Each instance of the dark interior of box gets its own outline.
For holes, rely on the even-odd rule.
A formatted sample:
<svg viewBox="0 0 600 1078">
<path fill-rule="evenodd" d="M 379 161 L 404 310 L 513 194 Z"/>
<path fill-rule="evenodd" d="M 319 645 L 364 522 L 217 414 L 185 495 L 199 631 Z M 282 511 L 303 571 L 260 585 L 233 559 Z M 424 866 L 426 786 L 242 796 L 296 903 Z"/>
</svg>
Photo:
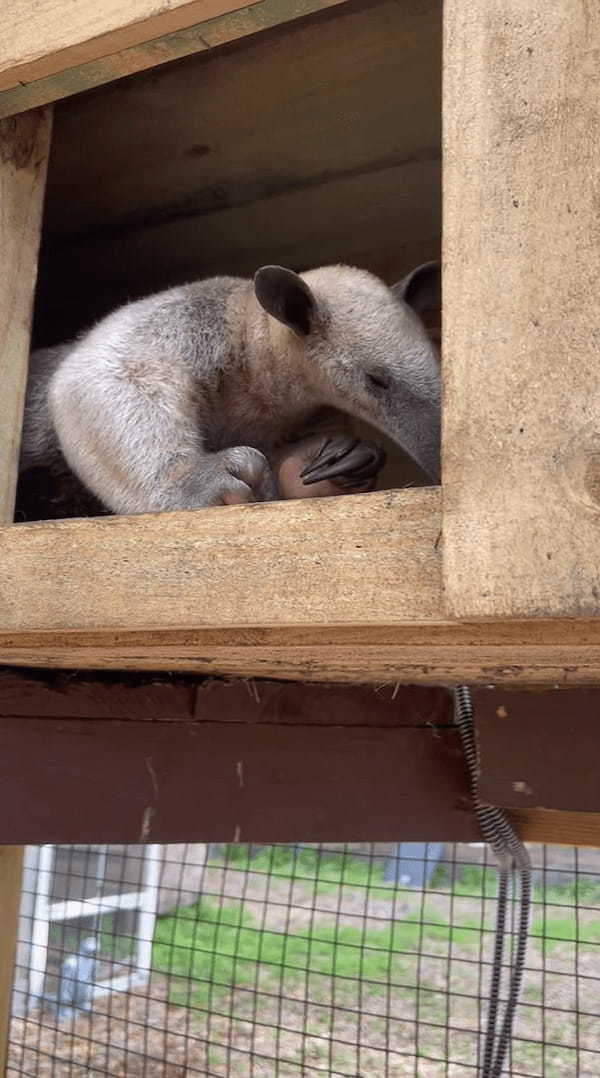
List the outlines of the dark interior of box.
<svg viewBox="0 0 600 1078">
<path fill-rule="evenodd" d="M 277 263 L 298 270 L 340 261 L 368 268 L 391 284 L 419 262 L 439 257 L 441 232 L 441 0 L 387 0 L 368 4 L 351 1 L 320 15 L 120 81 L 62 102 L 56 108 L 34 326 L 34 346 L 63 342 L 120 303 L 176 283 L 217 274 L 251 275 L 262 264 Z M 385 487 L 420 481 L 417 471 L 394 451 L 378 485 Z M 58 515 L 47 508 L 33 517 Z M 31 505 L 20 514 L 32 520 Z"/>
</svg>

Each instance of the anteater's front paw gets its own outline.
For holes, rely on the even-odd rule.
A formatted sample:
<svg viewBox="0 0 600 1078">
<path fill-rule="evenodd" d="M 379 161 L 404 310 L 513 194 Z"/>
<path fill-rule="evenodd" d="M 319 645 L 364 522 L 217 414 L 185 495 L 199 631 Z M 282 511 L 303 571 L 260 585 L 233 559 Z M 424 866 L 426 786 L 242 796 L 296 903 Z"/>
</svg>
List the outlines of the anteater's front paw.
<svg viewBox="0 0 600 1078">
<path fill-rule="evenodd" d="M 211 482 L 210 505 L 227 504 L 239 504 L 274 500 L 278 494 L 271 467 L 266 457 L 258 450 L 249 446 L 236 446 L 220 452 L 215 457 L 215 473 Z"/>
</svg>

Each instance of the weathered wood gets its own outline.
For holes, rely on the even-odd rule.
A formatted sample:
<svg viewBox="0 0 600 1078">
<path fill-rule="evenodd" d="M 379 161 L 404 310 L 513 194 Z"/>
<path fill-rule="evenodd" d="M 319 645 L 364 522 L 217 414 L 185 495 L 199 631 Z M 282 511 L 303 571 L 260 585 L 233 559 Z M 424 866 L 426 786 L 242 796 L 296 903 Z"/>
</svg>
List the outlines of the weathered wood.
<svg viewBox="0 0 600 1078">
<path fill-rule="evenodd" d="M 282 629 L 243 628 L 238 630 L 190 630 L 95 632 L 0 633 L 0 663 L 24 667 L 156 671 L 185 671 L 216 676 L 273 678 L 315 682 L 440 685 L 471 684 L 505 684 L 526 686 L 600 685 L 600 627 L 597 622 L 583 622 L 574 633 L 569 623 L 557 622 L 523 622 L 494 625 L 453 624 L 442 621 L 408 625 Z"/>
<path fill-rule="evenodd" d="M 540 809 L 514 809 L 509 812 L 510 818 L 522 840 L 526 842 L 538 842 L 555 845 L 600 847 L 600 813 L 568 812 Z"/>
<path fill-rule="evenodd" d="M 0 1070 L 4 1074 L 7 1056 L 14 960 L 17 936 L 21 893 L 21 884 L 24 852 L 22 845 L 0 845 L 0 914 L 2 929 L 0 936 Z M 0 834 L 0 843 L 11 841 Z"/>
<path fill-rule="evenodd" d="M 600 611 L 598 536 L 600 501 L 600 398 L 598 392 L 598 300 L 600 280 L 600 121 L 595 74 L 600 56 L 600 6 L 573 0 L 493 0 L 477 6 L 463 0 L 448 0 L 445 6 L 444 277 L 444 357 L 445 385 L 444 460 L 444 567 L 448 612 L 463 618 L 594 616 Z"/>
<path fill-rule="evenodd" d="M 434 489 L 227 507 L 188 512 L 27 524 L 0 529 L 0 630 L 17 633 L 33 629 L 106 630 L 211 627 L 401 624 L 431 618 L 439 607 L 439 573 L 436 546 L 439 533 L 438 492 Z"/>
<path fill-rule="evenodd" d="M 51 111 L 45 110 L 0 122 L 0 243 L 3 269 L 0 287 L 0 523 L 12 520 L 24 395 L 27 373 L 31 316 L 37 269 L 37 259 L 51 121 Z"/>
<path fill-rule="evenodd" d="M 226 3 L 222 6 L 226 13 L 144 42 L 55 72 L 47 76 L 24 82 L 0 92 L 0 117 L 13 115 L 49 102 L 53 102 L 81 92 L 207 49 L 329 8 L 347 0 L 259 0 L 249 6 L 238 3 Z M 216 1 L 207 7 L 207 12 L 216 6 Z"/>
<path fill-rule="evenodd" d="M 12 519 L 16 483 L 22 413 L 28 361 L 31 317 L 36 276 L 43 199 L 51 129 L 51 110 L 45 110 L 0 123 L 0 246 L 3 268 L 0 284 L 0 524 L 8 524 Z M 4 1072 L 7 1053 L 11 992 L 21 890 L 23 850 L 17 846 L 0 846 L 0 1043 L 0 1069 Z"/>
<path fill-rule="evenodd" d="M 266 504 L 151 516 L 64 521 L 0 529 L 0 664 L 179 671 L 311 681 L 429 684 L 496 683 L 593 685 L 600 683 L 600 620 L 578 621 L 542 620 L 477 624 L 446 621 L 439 552 L 439 490 L 427 489 L 377 493 L 340 499 Z"/>
<path fill-rule="evenodd" d="M 46 250 L 42 260 L 38 301 L 40 340 L 65 339 L 113 306 L 133 296 L 185 280 L 218 273 L 253 274 L 260 264 L 276 261 L 299 269 L 343 259 L 370 268 L 392 281 L 421 260 L 440 254 L 441 22 L 438 0 L 387 1 L 358 9 L 344 3 L 315 23 L 298 25 L 212 56 L 206 54 L 66 103 L 58 110 L 46 210 Z M 68 208 L 64 195 L 66 185 L 71 193 Z"/>
<path fill-rule="evenodd" d="M 5 10 L 0 31 L 0 91 L 54 74 L 99 58 L 110 56 L 133 46 L 138 46 L 169 33 L 180 31 L 243 5 L 239 0 L 170 0 L 159 6 L 152 0 L 105 0 L 101 3 L 84 0 L 66 7 L 58 0 L 12 0 Z"/>
</svg>

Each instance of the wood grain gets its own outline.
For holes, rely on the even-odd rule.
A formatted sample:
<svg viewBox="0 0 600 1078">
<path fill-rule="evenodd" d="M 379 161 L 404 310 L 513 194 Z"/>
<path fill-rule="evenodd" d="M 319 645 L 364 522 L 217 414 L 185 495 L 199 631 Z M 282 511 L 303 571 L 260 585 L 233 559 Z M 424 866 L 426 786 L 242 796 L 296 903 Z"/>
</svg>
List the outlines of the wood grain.
<svg viewBox="0 0 600 1078">
<path fill-rule="evenodd" d="M 323 500 L 277 503 L 161 515 L 48 522 L 0 529 L 0 664 L 94 669 L 167 670 L 234 676 L 355 683 L 585 685 L 600 684 L 600 620 L 525 620 L 492 624 L 451 622 L 446 619 L 438 542 L 440 533 L 439 490 L 428 488 Z"/>
<path fill-rule="evenodd" d="M 238 4 L 227 4 L 223 6 L 235 9 L 180 29 L 87 61 L 30 81 L 25 81 L 0 92 L 0 117 L 13 115 L 50 102 L 54 102 L 90 89 L 207 49 L 332 7 L 348 0 L 258 0 L 253 4 L 239 8 Z M 207 5 L 206 14 L 217 5 Z"/>
<path fill-rule="evenodd" d="M 12 0 L 5 11 L 0 30 L 0 90 L 38 79 L 152 40 L 168 33 L 182 30 L 242 5 L 239 0 L 170 0 L 158 5 L 152 0 L 105 0 L 101 3 L 84 0 L 66 7 L 57 0 Z"/>
<path fill-rule="evenodd" d="M 289 684 L 260 680 L 227 682 L 190 677 L 4 670 L 0 675 L 0 840 L 9 841 L 105 842 L 138 840 L 143 826 L 156 841 L 238 839 L 242 841 L 372 841 L 373 837 L 422 841 L 441 837 L 455 841 L 477 837 L 468 808 L 467 776 L 454 727 L 451 695 L 444 689 Z M 596 775 L 594 729 L 600 690 L 523 691 L 489 690 L 476 691 L 474 702 L 481 762 L 480 791 L 484 799 L 507 808 L 525 840 L 598 846 L 600 829 L 599 790 L 589 775 Z M 85 810 L 72 814 L 74 800 Z M 111 797 L 105 798 L 107 780 L 111 782 Z M 31 761 L 25 773 L 18 761 Z"/>
<path fill-rule="evenodd" d="M 37 257 L 51 129 L 51 110 L 44 110 L 0 123 L 0 247 L 2 251 L 3 271 L 0 283 L 0 524 L 8 525 L 12 519 L 16 484 L 24 394 L 27 375 L 32 305 L 37 271 Z M 23 859 L 23 849 L 18 846 L 0 846 L 0 1030 L 0 1069 L 4 1072 L 7 1053 L 14 957 L 17 936 Z"/>
<path fill-rule="evenodd" d="M 597 616 L 600 611 L 599 559 L 600 517 L 600 396 L 598 392 L 598 299 L 600 288 L 600 118 L 595 77 L 600 56 L 600 6 L 573 0 L 495 0 L 476 6 L 459 0 L 445 4 L 444 177 L 444 571 L 448 612 L 462 618 Z"/>
<path fill-rule="evenodd" d="M 508 814 L 520 837 L 525 842 L 538 842 L 555 845 L 600 847 L 600 813 L 570 812 L 539 809 L 528 809 L 516 810 L 512 809 Z"/>
<path fill-rule="evenodd" d="M 0 630 L 17 633 L 33 630 L 110 630 L 170 628 L 268 626 L 401 624 L 431 618 L 439 607 L 439 572 L 436 546 L 439 533 L 438 490 L 429 489 L 207 509 L 201 511 L 23 524 L 0 530 Z"/>
<path fill-rule="evenodd" d="M 13 512 L 24 396 L 27 374 L 31 317 L 37 269 L 37 261 L 51 125 L 51 110 L 43 110 L 0 122 L 0 241 L 3 270 L 0 288 L 0 523 L 10 523 Z"/>
</svg>

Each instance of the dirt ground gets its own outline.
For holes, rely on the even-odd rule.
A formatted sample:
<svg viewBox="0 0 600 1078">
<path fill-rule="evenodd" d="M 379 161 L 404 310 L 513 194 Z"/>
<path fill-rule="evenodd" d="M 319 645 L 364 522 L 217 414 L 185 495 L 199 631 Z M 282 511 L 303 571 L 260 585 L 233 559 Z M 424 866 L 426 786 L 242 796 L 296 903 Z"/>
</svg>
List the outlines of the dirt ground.
<svg viewBox="0 0 600 1078">
<path fill-rule="evenodd" d="M 93 1013 L 57 1030 L 55 1019 L 34 1014 L 12 1022 L 8 1076 L 111 1076 L 115 1078 L 185 1078 L 196 1075 L 218 1078 L 351 1078 L 460 1078 L 476 1074 L 478 1033 L 485 1015 L 481 1003 L 488 979 L 481 980 L 480 954 L 489 959 L 491 934 L 466 946 L 429 934 L 425 923 L 419 951 L 407 959 L 405 984 L 383 987 L 361 980 L 307 975 L 284 994 L 260 983 L 220 991 L 202 1008 L 191 995 L 189 1007 L 169 1002 L 170 977 L 156 972 L 145 989 L 98 998 Z M 548 954 L 532 940 L 510 1074 L 535 1078 L 598 1078 L 600 1068 L 600 984 L 596 951 L 558 942 Z M 428 896 L 426 910 L 420 893 L 396 892 L 396 901 L 344 887 L 318 896 L 304 884 L 210 867 L 204 877 L 203 894 L 214 901 L 240 899 L 259 924 L 270 931 L 300 932 L 312 922 L 353 925 L 363 930 L 415 916 L 426 922 L 480 923 L 484 904 L 487 924 L 492 924 L 494 902 L 441 895 Z"/>
</svg>

